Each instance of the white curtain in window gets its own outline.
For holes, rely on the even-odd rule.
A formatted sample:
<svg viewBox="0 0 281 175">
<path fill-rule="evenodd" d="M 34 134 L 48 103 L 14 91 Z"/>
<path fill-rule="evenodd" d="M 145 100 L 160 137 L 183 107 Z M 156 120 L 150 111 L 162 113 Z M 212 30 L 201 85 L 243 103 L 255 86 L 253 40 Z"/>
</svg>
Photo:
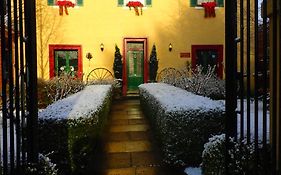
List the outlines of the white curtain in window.
<svg viewBox="0 0 281 175">
<path fill-rule="evenodd" d="M 197 4 L 200 5 L 205 2 L 215 2 L 215 0 L 197 0 Z"/>
</svg>

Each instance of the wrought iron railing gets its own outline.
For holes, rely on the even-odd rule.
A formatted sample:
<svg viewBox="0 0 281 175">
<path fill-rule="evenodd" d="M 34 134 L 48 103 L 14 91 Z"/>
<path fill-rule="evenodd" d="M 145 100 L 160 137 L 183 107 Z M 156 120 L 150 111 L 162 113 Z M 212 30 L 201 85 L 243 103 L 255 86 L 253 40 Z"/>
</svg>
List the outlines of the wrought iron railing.
<svg viewBox="0 0 281 175">
<path fill-rule="evenodd" d="M 0 54 L 1 64 L 0 69 L 2 74 L 0 86 L 2 90 L 1 97 L 1 141 L 1 157 L 0 155 L 2 174 L 24 174 L 24 167 L 29 164 L 36 164 L 38 157 L 37 141 L 36 134 L 38 113 L 37 104 L 37 71 L 36 48 L 36 29 L 35 6 L 35 0 L 12 0 L 0 0 L 0 7 L 1 47 L 1 56 Z"/>
<path fill-rule="evenodd" d="M 254 171 L 250 174 L 271 174 L 275 175 L 280 174 L 281 160 L 280 144 L 281 140 L 280 91 L 280 81 L 281 39 L 281 26 L 280 14 L 281 4 L 279 0 L 238 0 L 232 1 L 225 1 L 225 10 L 226 16 L 225 21 L 226 29 L 226 115 L 227 151 L 232 148 L 229 139 L 230 137 L 234 138 L 236 141 L 254 145 Z M 226 166 L 228 174 L 230 174 L 229 165 L 231 158 L 226 151 Z M 249 174 L 249 172 L 244 173 Z"/>
</svg>

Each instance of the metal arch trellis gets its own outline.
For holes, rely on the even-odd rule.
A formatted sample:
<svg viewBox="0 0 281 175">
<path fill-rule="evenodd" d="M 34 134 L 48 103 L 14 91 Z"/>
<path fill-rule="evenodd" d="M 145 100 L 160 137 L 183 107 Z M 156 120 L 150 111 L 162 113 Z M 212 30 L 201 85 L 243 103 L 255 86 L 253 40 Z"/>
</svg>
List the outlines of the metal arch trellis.
<svg viewBox="0 0 281 175">
<path fill-rule="evenodd" d="M 38 160 L 37 135 L 36 136 L 38 114 L 37 103 L 37 70 L 36 47 L 36 31 L 35 0 L 2 0 L 0 3 L 0 17 L 1 39 L 1 71 L 2 75 L 1 80 L 1 85 L 2 93 L 1 98 L 2 120 L 0 129 L 2 130 L 1 141 L 1 165 L 3 174 L 24 174 L 24 170 L 27 164 L 35 166 Z"/>
</svg>

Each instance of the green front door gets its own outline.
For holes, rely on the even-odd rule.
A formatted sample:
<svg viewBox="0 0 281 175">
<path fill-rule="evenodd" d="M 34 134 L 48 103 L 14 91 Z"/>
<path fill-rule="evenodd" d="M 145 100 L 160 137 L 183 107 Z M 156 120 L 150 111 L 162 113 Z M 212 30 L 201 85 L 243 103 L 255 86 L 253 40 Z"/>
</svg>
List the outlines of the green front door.
<svg viewBox="0 0 281 175">
<path fill-rule="evenodd" d="M 143 66 L 144 56 L 144 43 L 142 42 L 132 42 L 127 43 L 127 51 L 126 55 L 127 65 L 127 81 L 128 92 L 133 92 L 138 90 L 138 86 L 144 82 L 144 70 Z"/>
</svg>

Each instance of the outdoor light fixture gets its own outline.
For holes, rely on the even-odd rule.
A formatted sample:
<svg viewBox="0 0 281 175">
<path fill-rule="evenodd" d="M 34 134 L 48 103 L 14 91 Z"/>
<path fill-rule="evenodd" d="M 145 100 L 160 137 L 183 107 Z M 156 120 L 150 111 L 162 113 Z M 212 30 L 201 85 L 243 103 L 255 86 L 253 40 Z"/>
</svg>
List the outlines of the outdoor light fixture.
<svg viewBox="0 0 281 175">
<path fill-rule="evenodd" d="M 169 45 L 169 51 L 171 52 L 173 47 L 171 43 Z"/>
<path fill-rule="evenodd" d="M 91 58 L 93 58 L 92 54 L 89 52 L 86 54 L 86 58 L 89 60 L 91 60 Z"/>
<path fill-rule="evenodd" d="M 104 49 L 104 44 L 102 43 L 101 42 L 100 47 L 101 51 L 105 50 Z"/>
</svg>

